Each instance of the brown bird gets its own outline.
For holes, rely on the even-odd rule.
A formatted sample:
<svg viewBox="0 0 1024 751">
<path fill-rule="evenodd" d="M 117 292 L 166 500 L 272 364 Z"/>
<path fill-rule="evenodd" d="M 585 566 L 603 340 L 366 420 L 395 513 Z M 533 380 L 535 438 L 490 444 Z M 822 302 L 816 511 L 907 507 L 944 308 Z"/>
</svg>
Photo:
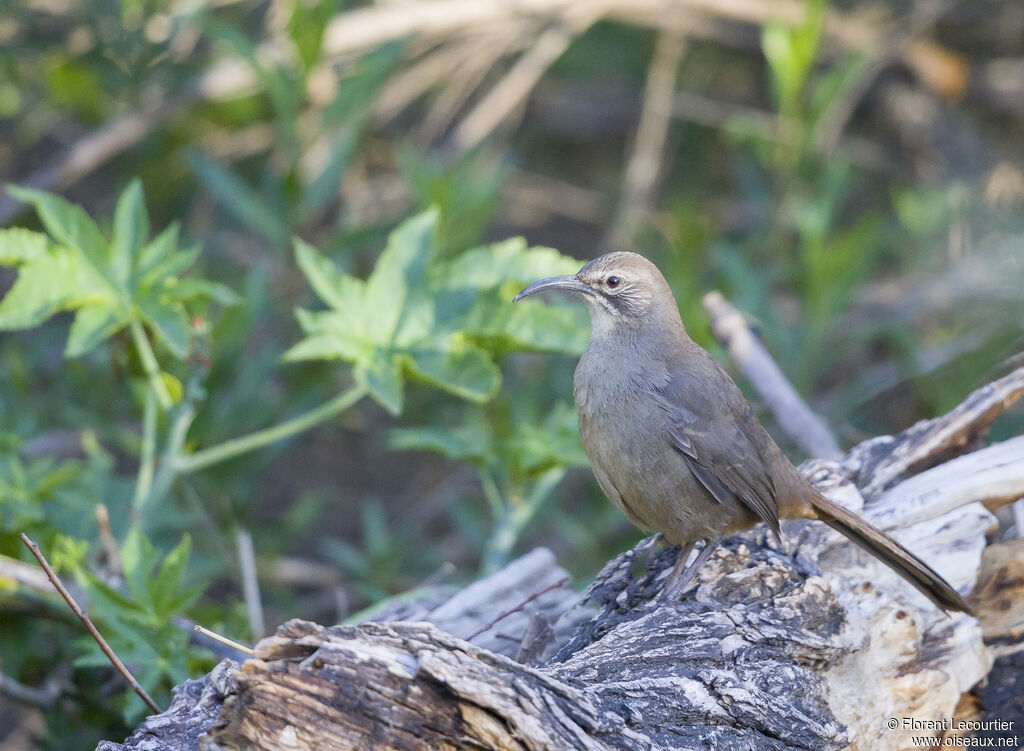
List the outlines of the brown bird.
<svg viewBox="0 0 1024 751">
<path fill-rule="evenodd" d="M 589 262 L 575 275 L 550 278 L 529 285 L 516 296 L 515 301 L 543 290 L 560 289 L 579 293 L 588 305 L 593 335 L 575 370 L 574 393 L 583 444 L 602 491 L 638 528 L 661 533 L 668 543 L 683 546 L 664 590 L 664 597 L 678 597 L 721 538 L 764 521 L 779 538 L 779 518 L 817 519 L 827 523 L 892 568 L 942 609 L 971 612 L 963 598 L 931 567 L 886 534 L 820 494 L 792 464 L 762 426 L 736 384 L 711 355 L 688 337 L 669 286 L 655 265 L 636 253 L 614 252 Z M 706 544 L 690 566 L 685 565 L 689 555 L 700 540 Z"/>
</svg>

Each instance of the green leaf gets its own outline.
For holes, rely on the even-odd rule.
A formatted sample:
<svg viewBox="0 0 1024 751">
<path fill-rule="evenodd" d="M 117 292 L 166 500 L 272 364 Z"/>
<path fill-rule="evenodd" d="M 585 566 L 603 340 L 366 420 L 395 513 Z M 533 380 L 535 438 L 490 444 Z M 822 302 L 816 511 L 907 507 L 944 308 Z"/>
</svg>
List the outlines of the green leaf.
<svg viewBox="0 0 1024 751">
<path fill-rule="evenodd" d="M 49 251 L 50 242 L 46 235 L 20 228 L 0 229 L 0 265 L 15 266 L 38 259 L 46 255 Z"/>
<path fill-rule="evenodd" d="M 313 247 L 296 237 L 293 241 L 297 263 L 318 296 L 330 306 L 340 312 L 354 312 L 362 308 L 365 283 L 342 272 L 328 259 Z M 354 314 L 351 320 L 352 325 L 359 324 Z"/>
<path fill-rule="evenodd" d="M 250 228 L 261 234 L 275 246 L 284 246 L 288 235 L 288 226 L 278 213 L 266 205 L 262 198 L 235 174 L 227 170 L 198 151 L 189 154 L 189 163 L 198 175 L 204 186 L 223 206 L 226 211 L 243 227 Z"/>
<path fill-rule="evenodd" d="M 413 378 L 467 400 L 482 402 L 493 397 L 500 387 L 500 372 L 494 356 L 509 350 L 528 349 L 578 353 L 584 348 L 589 331 L 582 309 L 550 306 L 532 301 L 514 306 L 511 301 L 518 289 L 540 277 L 576 272 L 582 263 L 545 248 L 530 248 L 520 239 L 469 251 L 451 262 L 439 261 L 433 254 L 433 239 L 438 213 L 430 210 L 403 223 L 390 236 L 385 250 L 365 283 L 344 273 L 315 249 L 299 240 L 294 243 L 297 263 L 329 310 L 316 312 L 300 309 L 296 313 L 306 337 L 286 352 L 285 360 L 336 359 L 354 364 L 354 376 L 385 409 L 397 415 L 403 404 L 402 377 Z"/>
<path fill-rule="evenodd" d="M 83 210 L 57 197 L 39 191 L 11 188 L 11 193 L 35 205 L 42 221 L 57 244 L 36 233 L 12 230 L 0 232 L 0 263 L 18 267 L 18 279 L 0 302 L 0 329 L 31 328 L 62 311 L 77 311 L 65 351 L 67 358 L 85 354 L 128 324 L 143 323 L 156 332 L 174 357 L 185 358 L 189 342 L 188 314 L 184 302 L 199 299 L 214 299 L 228 305 L 238 299 L 228 288 L 202 279 L 179 280 L 179 276 L 194 264 L 199 252 L 198 245 L 179 252 L 177 227 L 172 225 L 147 245 L 149 224 L 140 183 L 134 180 L 120 196 L 115 214 L 113 247 L 107 243 Z"/>
<path fill-rule="evenodd" d="M 157 263 L 146 273 L 139 278 L 136 289 L 140 291 L 155 288 L 167 284 L 193 266 L 198 258 L 202 248 L 197 245 L 192 245 L 181 251 L 174 249 L 167 256 Z M 176 238 L 176 232 L 172 235 Z"/>
<path fill-rule="evenodd" d="M 304 68 L 308 70 L 316 63 L 320 55 L 322 38 L 325 28 L 338 9 L 339 0 L 326 0 L 322 3 L 311 4 L 296 3 L 292 8 L 291 15 L 288 21 L 288 31 Z"/>
<path fill-rule="evenodd" d="M 373 399 L 391 414 L 396 416 L 401 413 L 403 405 L 403 391 L 401 367 L 394 357 L 386 353 L 382 353 L 369 362 L 359 363 L 354 370 L 356 381 L 365 387 Z"/>
<path fill-rule="evenodd" d="M 187 568 L 191 549 L 191 541 L 190 537 L 186 532 L 180 542 L 164 559 L 156 576 L 152 578 L 149 588 L 151 602 L 153 603 L 153 613 L 158 619 L 167 620 L 174 614 L 179 606 L 178 592 Z"/>
<path fill-rule="evenodd" d="M 375 355 L 376 345 L 365 338 L 351 319 L 352 311 L 338 311 L 312 312 L 302 309 L 297 309 L 296 314 L 301 326 L 307 337 L 285 353 L 284 357 L 285 361 L 293 361 L 315 359 L 336 359 L 352 362 L 369 362 Z"/>
<path fill-rule="evenodd" d="M 68 358 L 73 358 L 86 354 L 109 337 L 128 325 L 126 320 L 109 307 L 89 306 L 79 310 L 74 319 L 70 331 L 64 354 Z"/>
<path fill-rule="evenodd" d="M 563 402 L 555 405 L 541 422 L 518 419 L 514 431 L 504 444 L 503 450 L 521 472 L 533 476 L 555 466 L 572 467 L 588 467 L 589 462 L 583 448 L 579 433 L 577 413 L 571 405 Z"/>
<path fill-rule="evenodd" d="M 94 605 L 93 612 L 97 612 L 97 607 L 109 616 L 117 613 L 121 618 L 127 617 L 140 618 L 142 613 L 140 608 L 131 598 L 127 597 L 91 573 L 79 568 L 76 572 L 76 577 L 88 591 L 90 600 Z M 122 550 L 122 558 L 125 551 Z"/>
<path fill-rule="evenodd" d="M 211 300 L 225 307 L 235 306 L 241 303 L 241 297 L 226 285 L 199 278 L 176 279 L 172 278 L 168 282 L 163 291 L 164 298 L 169 301 L 184 302 L 203 300 Z"/>
<path fill-rule="evenodd" d="M 95 224 L 81 207 L 70 203 L 58 196 L 41 191 L 14 186 L 9 186 L 8 191 L 17 198 L 34 206 L 44 226 L 53 238 L 67 247 L 79 250 L 98 273 L 112 283 L 114 280 L 109 276 L 110 268 L 110 248 Z"/>
<path fill-rule="evenodd" d="M 469 307 L 456 305 L 444 315 L 446 323 L 486 342 L 488 348 L 498 353 L 513 350 L 532 350 L 580 354 L 589 338 L 589 324 L 582 306 L 551 305 L 539 300 L 527 300 L 513 305 L 512 298 L 526 284 L 546 277 L 576 273 L 584 263 L 549 248 L 528 248 L 524 240 L 518 238 L 468 251 L 445 265 L 439 276 L 449 298 L 469 300 Z"/>
<path fill-rule="evenodd" d="M 75 308 L 90 301 L 102 304 L 114 304 L 108 287 L 87 266 L 83 266 L 74 252 L 66 248 L 50 246 L 42 253 L 27 260 L 19 266 L 18 278 L 0 303 L 0 329 L 22 329 L 37 326 L 58 312 Z"/>
<path fill-rule="evenodd" d="M 363 303 L 373 314 L 366 320 L 365 329 L 370 339 L 381 344 L 391 343 L 406 311 L 408 301 L 417 289 L 422 290 L 432 249 L 432 237 L 437 221 L 437 211 L 430 210 L 406 221 L 389 236 L 388 243 L 366 283 Z"/>
<path fill-rule="evenodd" d="M 187 313 L 181 304 L 168 304 L 153 292 L 138 301 L 138 307 L 143 321 L 159 334 L 160 340 L 175 357 L 182 360 L 187 356 L 190 332 Z"/>
<path fill-rule="evenodd" d="M 519 303 L 512 304 L 509 299 L 491 295 L 480 295 L 475 305 L 466 315 L 463 322 L 463 329 L 469 334 L 486 342 L 488 348 L 498 353 L 524 350 L 554 352 L 577 355 L 584 351 L 590 334 L 586 311 L 580 306 L 551 305 L 544 301 L 528 299 Z"/>
<path fill-rule="evenodd" d="M 449 340 L 444 347 L 433 349 L 418 349 L 412 351 L 408 363 L 411 374 L 428 383 L 467 400 L 482 402 L 492 398 L 499 388 L 501 379 L 499 369 L 487 353 L 476 347 Z"/>
<path fill-rule="evenodd" d="M 467 425 L 450 429 L 435 427 L 403 428 L 389 431 L 389 447 L 396 450 L 418 450 L 433 451 L 455 460 L 481 465 L 485 465 L 490 452 L 490 438 L 484 430 L 481 424 L 473 423 Z"/>
<path fill-rule="evenodd" d="M 768 22 L 762 29 L 762 49 L 771 69 L 780 111 L 787 116 L 795 116 L 798 103 L 817 55 L 825 14 L 825 0 L 810 0 L 806 5 L 806 15 L 802 23 L 792 26 L 782 22 Z"/>
<path fill-rule="evenodd" d="M 130 278 L 135 252 L 147 242 L 149 234 L 149 220 L 144 201 L 144 197 L 141 182 L 135 178 L 120 195 L 115 212 L 114 219 L 111 268 L 116 281 L 119 287 L 127 287 Z"/>
<path fill-rule="evenodd" d="M 127 589 L 136 600 L 148 604 L 149 596 L 148 580 L 158 559 L 156 551 L 138 524 L 133 524 L 121 549 L 121 560 Z"/>
<path fill-rule="evenodd" d="M 543 247 L 528 247 L 524 238 L 513 238 L 505 241 L 468 250 L 446 264 L 443 284 L 447 287 L 490 288 L 508 285 L 518 287 L 546 277 L 576 274 L 585 262 L 563 255 L 554 249 Z"/>
<path fill-rule="evenodd" d="M 138 279 L 138 284 L 143 284 L 146 278 L 152 279 L 152 274 L 154 270 L 173 256 L 177 251 L 179 243 L 179 226 L 175 221 L 140 250 L 135 265 L 135 274 Z"/>
</svg>

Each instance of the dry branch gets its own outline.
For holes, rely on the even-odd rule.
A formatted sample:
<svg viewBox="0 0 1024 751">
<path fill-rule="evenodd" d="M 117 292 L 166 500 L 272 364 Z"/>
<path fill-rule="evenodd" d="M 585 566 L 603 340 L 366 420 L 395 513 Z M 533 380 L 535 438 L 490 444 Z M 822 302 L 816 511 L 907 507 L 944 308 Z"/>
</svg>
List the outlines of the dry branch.
<svg viewBox="0 0 1024 751">
<path fill-rule="evenodd" d="M 711 330 L 720 343 L 726 347 L 733 362 L 751 383 L 765 402 L 782 429 L 809 455 L 815 457 L 837 457 L 841 453 L 838 444 L 822 419 L 804 402 L 751 329 L 742 313 L 717 292 L 711 292 L 704 296 L 702 303 L 710 319 Z"/>
<path fill-rule="evenodd" d="M 863 442 L 849 452 L 844 461 L 844 471 L 861 487 L 866 498 L 874 497 L 907 475 L 915 473 L 977 447 L 996 418 L 1019 400 L 1024 393 L 1024 366 L 997 380 L 974 391 L 951 412 L 939 418 L 919 422 L 897 436 L 882 436 Z"/>
</svg>

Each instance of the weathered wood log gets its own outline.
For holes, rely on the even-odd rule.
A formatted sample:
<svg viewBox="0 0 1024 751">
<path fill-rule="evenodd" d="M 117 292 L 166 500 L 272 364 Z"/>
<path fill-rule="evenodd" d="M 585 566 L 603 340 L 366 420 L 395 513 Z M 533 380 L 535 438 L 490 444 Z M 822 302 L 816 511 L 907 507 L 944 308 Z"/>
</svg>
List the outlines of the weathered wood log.
<svg viewBox="0 0 1024 751">
<path fill-rule="evenodd" d="M 974 590 L 984 556 L 986 576 L 972 597 L 982 619 L 941 613 L 904 581 L 821 523 L 784 522 L 781 546 L 760 529 L 732 537 L 713 554 L 682 602 L 667 603 L 657 597 L 678 552 L 650 538 L 611 560 L 581 597 L 572 593 L 549 551 L 534 551 L 496 574 L 452 596 L 435 595 L 376 614 L 389 620 L 333 628 L 292 620 L 257 646 L 255 657 L 239 667 L 224 662 L 213 675 L 180 688 L 169 711 L 151 719 L 124 744 L 102 743 L 100 749 L 458 749 L 895 749 L 903 747 L 909 732 L 888 726 L 889 719 L 942 720 L 965 710 L 961 698 L 971 690 L 977 712 L 994 686 L 978 688 L 992 667 L 991 645 L 1004 666 L 1021 662 L 1020 583 L 1024 548 L 1015 545 L 985 550 L 985 534 L 996 522 L 988 508 L 1024 495 L 1024 436 L 981 449 L 983 435 L 995 415 L 1024 391 L 1024 371 L 1018 371 L 974 394 L 949 415 L 919 424 L 899 435 L 870 440 L 837 461 L 812 460 L 802 468 L 822 491 L 889 530 L 964 592 Z M 1006 686 L 1018 679 L 1007 669 Z"/>
</svg>

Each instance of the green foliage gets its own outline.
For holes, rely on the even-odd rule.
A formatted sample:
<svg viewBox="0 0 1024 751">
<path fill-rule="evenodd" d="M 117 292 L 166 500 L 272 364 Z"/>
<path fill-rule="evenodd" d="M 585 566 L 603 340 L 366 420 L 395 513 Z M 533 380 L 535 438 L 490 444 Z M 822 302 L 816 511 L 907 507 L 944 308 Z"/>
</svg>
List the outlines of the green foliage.
<svg viewBox="0 0 1024 751">
<path fill-rule="evenodd" d="M 336 198 L 340 181 L 360 148 L 373 96 L 399 63 L 403 45 L 388 44 L 356 61 L 346 76 L 338 83 L 332 100 L 316 112 L 318 120 L 311 140 L 296 127 L 309 104 L 305 94 L 311 87 L 309 79 L 319 55 L 324 31 L 336 0 L 308 6 L 300 2 L 292 3 L 288 29 L 299 55 L 298 60 L 264 61 L 258 53 L 257 45 L 236 27 L 208 19 L 205 26 L 213 38 L 239 56 L 254 74 L 273 114 L 275 154 L 260 162 L 254 179 L 241 170 L 229 168 L 196 150 L 189 151 L 189 164 L 204 187 L 238 226 L 259 235 L 272 249 L 284 250 L 291 235 L 298 234 L 322 216 Z M 326 158 L 310 160 L 310 153 L 324 150 Z M 304 169 L 305 163 L 317 163 L 318 169 Z"/>
<path fill-rule="evenodd" d="M 372 497 L 363 501 L 360 506 L 359 535 L 355 544 L 334 537 L 324 539 L 319 546 L 322 551 L 354 584 L 358 592 L 368 601 L 375 602 L 408 589 L 410 582 L 405 575 L 408 570 L 407 560 L 415 556 L 419 572 L 435 567 L 437 555 L 418 544 L 423 531 L 414 526 L 389 523 L 386 511 L 380 500 Z"/>
<path fill-rule="evenodd" d="M 132 526 L 120 551 L 120 563 L 124 577 L 124 592 L 81 565 L 75 567 L 74 573 L 79 583 L 87 593 L 99 628 L 113 650 L 126 664 L 131 665 L 136 679 L 160 703 L 166 704 L 170 688 L 189 678 L 191 673 L 190 659 L 197 659 L 188 646 L 189 633 L 175 626 L 171 618 L 187 611 L 202 593 L 204 586 L 187 585 L 186 575 L 192 542 L 187 534 L 166 556 L 161 556 L 138 526 Z M 105 668 L 110 664 L 97 643 L 89 636 L 82 636 L 76 641 L 81 654 L 74 660 L 77 667 Z M 125 722 L 135 723 L 146 711 L 146 707 L 134 693 L 128 693 L 123 708 Z M 206 657 L 203 664 L 210 665 L 213 661 Z"/>
<path fill-rule="evenodd" d="M 811 69 L 816 60 L 827 4 L 826 0 L 812 0 L 806 4 L 806 16 L 800 24 L 790 25 L 780 21 L 773 21 L 763 25 L 761 43 L 772 74 L 773 82 L 780 113 L 786 116 L 794 116 L 798 114 L 802 95 Z"/>
<path fill-rule="evenodd" d="M 19 532 L 33 529 L 46 520 L 44 504 L 54 499 L 57 493 L 77 480 L 82 470 L 77 462 L 67 462 L 58 466 L 52 457 L 44 457 L 27 463 L 15 453 L 6 455 L 6 462 L 0 465 L 0 529 L 6 532 Z"/>
<path fill-rule="evenodd" d="M 84 534 L 93 527 L 92 514 L 96 499 L 116 500 L 117 492 L 111 480 L 112 459 L 96 441 L 93 435 L 83 435 L 84 459 L 65 459 L 58 462 L 53 456 L 30 457 L 25 455 L 23 440 L 15 434 L 10 434 L 6 445 L 0 448 L 0 553 L 21 552 L 22 545 L 16 537 L 23 531 L 46 548 L 56 544 L 66 546 L 67 541 Z M 59 568 L 59 553 L 52 562 Z"/>
<path fill-rule="evenodd" d="M 149 224 L 140 182 L 134 180 L 120 196 L 115 215 L 112 239 L 107 240 L 82 208 L 46 192 L 16 187 L 8 188 L 12 195 L 34 206 L 49 237 L 19 229 L 0 231 L 0 264 L 19 267 L 19 278 L 0 303 L 0 329 L 10 330 L 34 327 L 61 311 L 76 311 L 65 351 L 67 357 L 81 356 L 130 324 L 144 324 L 159 335 L 159 340 L 174 357 L 182 360 L 188 352 L 189 320 L 185 303 L 212 300 L 231 305 L 236 297 L 226 286 L 198 278 L 183 280 L 179 278 L 197 260 L 199 247 L 178 250 L 178 225 L 173 225 L 149 242 Z"/>
<path fill-rule="evenodd" d="M 557 310 L 535 306 L 511 307 L 511 294 L 503 301 L 498 296 L 513 277 L 503 274 L 516 267 L 518 279 L 532 272 L 556 273 L 579 263 L 546 249 L 528 249 L 520 240 L 467 252 L 451 262 L 438 261 L 433 247 L 438 214 L 430 210 L 404 223 L 390 235 L 387 247 L 365 282 L 342 272 L 308 244 L 296 240 L 296 259 L 311 285 L 330 310 L 318 312 L 299 309 L 298 317 L 306 337 L 285 354 L 286 361 L 334 359 L 353 363 L 355 379 L 373 399 L 395 416 L 402 411 L 405 378 L 419 380 L 468 400 L 482 402 L 494 396 L 500 386 L 500 374 L 493 353 L 510 349 L 555 349 L 572 352 L 580 346 L 583 332 L 576 319 Z"/>
<path fill-rule="evenodd" d="M 430 426 L 398 429 L 391 432 L 390 445 L 398 450 L 424 450 L 439 453 L 453 460 L 470 464 L 477 468 L 483 493 L 491 513 L 491 531 L 484 546 L 483 569 L 490 572 L 507 561 L 518 539 L 570 468 L 589 466 L 580 441 L 575 409 L 567 403 L 558 403 L 539 420 L 535 413 L 540 410 L 524 404 L 499 403 L 490 411 L 473 410 L 464 424 L 451 428 Z"/>
<path fill-rule="evenodd" d="M 190 306 L 239 303 L 237 295 L 219 283 L 183 274 L 197 261 L 198 249 L 180 250 L 176 224 L 151 240 L 141 185 L 134 181 L 119 198 L 108 237 L 82 209 L 50 194 L 14 188 L 15 195 L 35 205 L 47 235 L 17 228 L 0 232 L 0 260 L 18 270 L 17 280 L 0 303 L 0 314 L 7 329 L 39 326 L 63 310 L 76 314 L 65 355 L 81 359 L 105 344 L 118 353 L 125 328 L 148 380 L 137 382 L 126 403 L 142 410 L 140 432 L 117 439 L 138 461 L 130 507 L 123 489 L 129 483 L 96 436 L 83 434 L 86 459 L 27 458 L 21 425 L 4 436 L 0 461 L 0 545 L 6 553 L 16 552 L 16 531 L 36 533 L 59 567 L 72 571 L 88 596 L 91 610 L 116 652 L 134 668 L 142 685 L 162 696 L 200 664 L 187 648 L 187 636 L 172 620 L 193 607 L 204 588 L 185 584 L 191 541 L 186 531 L 180 544 L 164 554 L 142 529 L 164 538 L 196 523 L 169 508 L 179 494 L 196 497 L 188 477 L 312 428 L 352 408 L 365 392 L 396 416 L 403 411 L 406 379 L 418 380 L 476 405 L 492 399 L 499 389 L 503 355 L 521 350 L 579 351 L 587 325 L 577 314 L 536 304 L 511 305 L 514 292 L 533 277 L 574 271 L 581 264 L 546 248 L 530 248 L 522 241 L 503 242 L 446 258 L 437 252 L 438 212 L 432 209 L 408 220 L 394 230 L 366 280 L 347 274 L 304 240 L 295 240 L 296 264 L 328 310 L 298 312 L 306 337 L 287 352 L 287 361 L 342 360 L 352 365 L 354 385 L 306 412 L 251 433 L 198 449 L 190 431 L 208 396 L 204 358 L 209 346 L 206 324 L 192 330 Z M 504 557 L 528 519 L 580 453 L 564 409 L 555 411 L 541 426 L 522 424 L 514 433 L 488 447 L 489 457 L 477 464 L 491 474 L 510 461 L 507 518 L 496 529 L 507 537 L 491 546 Z M 396 548 L 408 548 L 419 530 L 387 525 L 381 505 L 367 500 L 362 509 L 362 548 L 337 540 L 324 549 L 353 579 L 365 599 L 377 599 L 398 588 L 405 568 Z M 96 534 L 91 512 L 102 499 L 117 515 L 122 578 L 96 567 L 89 540 Z M 78 639 L 78 667 L 105 667 L 105 659 L 87 638 Z M 134 722 L 143 707 L 126 693 L 118 702 L 125 722 Z M 519 488 L 531 495 L 521 502 Z"/>
<path fill-rule="evenodd" d="M 650 29 L 607 18 L 578 36 L 546 74 L 536 97 L 476 150 L 460 154 L 455 125 L 487 95 L 509 58 L 489 70 L 475 66 L 503 51 L 460 58 L 474 43 L 460 34 L 427 49 L 415 38 L 341 54 L 327 46 L 329 25 L 347 6 L 339 0 L 263 4 L 126 2 L 58 4 L 43 14 L 29 1 L 0 4 L 0 171 L 24 183 L 88 130 L 139 112 L 147 135 L 67 188 L 83 208 L 43 193 L 13 189 L 38 214 L 0 236 L 0 555 L 33 563 L 16 534 L 26 530 L 58 568 L 83 582 L 93 618 L 162 702 L 171 683 L 206 667 L 167 620 L 178 613 L 240 639 L 247 629 L 232 538 L 239 527 L 254 533 L 268 624 L 294 616 L 332 618 L 325 591 L 270 576 L 285 555 L 337 565 L 353 610 L 405 590 L 452 561 L 462 579 L 479 559 L 488 570 L 529 545 L 544 543 L 583 580 L 638 534 L 590 480 L 569 398 L 573 362 L 590 330 L 582 305 L 510 300 L 523 286 L 545 276 L 574 273 L 583 263 L 533 243 L 550 243 L 580 257 L 598 253 L 621 194 L 628 105 L 641 102 L 656 37 Z M 676 292 L 689 333 L 711 347 L 700 297 L 716 287 L 747 313 L 792 381 L 848 440 L 897 428 L 950 406 L 1020 348 L 1022 205 L 1003 177 L 961 178 L 955 159 L 927 131 L 913 150 L 860 113 L 874 111 L 876 51 L 827 48 L 827 0 L 811 0 L 795 24 L 769 23 L 761 30 L 762 59 L 710 41 L 686 48 L 678 88 L 748 112 L 716 127 L 714 105 L 670 121 L 658 189 L 627 246 L 654 257 Z M 0 585 L 0 670 L 32 686 L 65 674 L 65 664 L 98 657 L 63 604 L 6 579 Z M 124 737 L 139 704 L 99 659 L 74 671 L 38 745 L 59 750 Z M 982 296 L 918 313 L 928 275 L 942 274 L 943 290 L 976 289 L 982 269 L 993 279 Z M 123 561 L 108 561 L 95 516 L 105 503 Z M 218 595 L 193 601 L 192 583 L 202 581 Z M 985 115 L 971 111 L 971 132 L 986 134 Z M 1013 132 L 1004 112 L 987 135 Z M 444 60 L 467 60 L 431 80 Z"/>
<path fill-rule="evenodd" d="M 499 206 L 499 193 L 506 171 L 501 164 L 481 154 L 471 153 L 450 164 L 444 164 L 428 155 L 423 155 L 408 144 L 397 151 L 398 167 L 415 195 L 418 206 L 422 208 L 435 207 L 440 210 L 440 220 L 436 230 L 438 254 L 446 258 L 465 249 L 476 241 L 495 217 Z"/>
</svg>

